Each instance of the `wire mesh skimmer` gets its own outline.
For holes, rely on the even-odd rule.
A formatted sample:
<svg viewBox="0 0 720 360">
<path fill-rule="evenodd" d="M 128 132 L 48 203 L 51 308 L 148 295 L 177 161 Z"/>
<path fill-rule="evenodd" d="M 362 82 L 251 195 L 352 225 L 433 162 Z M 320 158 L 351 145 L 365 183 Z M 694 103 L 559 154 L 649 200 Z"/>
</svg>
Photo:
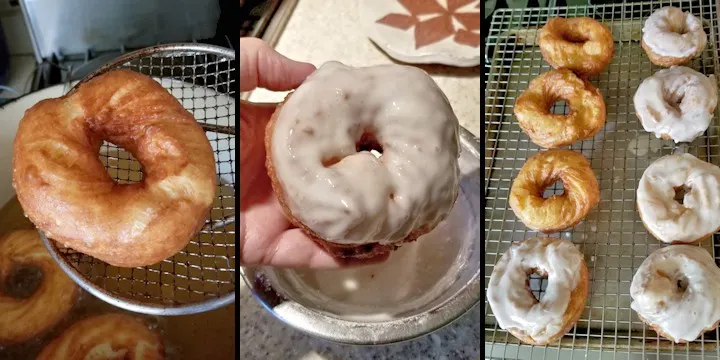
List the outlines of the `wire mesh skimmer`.
<svg viewBox="0 0 720 360">
<path fill-rule="evenodd" d="M 235 94 L 237 65 L 234 50 L 204 44 L 168 44 L 137 50 L 114 60 L 81 80 L 76 86 L 94 77 L 113 69 L 126 68 L 151 76 L 170 92 L 192 113 L 203 128 L 214 150 L 219 187 L 213 207 L 204 227 L 183 250 L 162 262 L 148 266 L 132 268 L 114 267 L 92 257 L 73 250 L 41 235 L 45 244 L 64 271 L 85 290 L 113 305 L 131 311 L 156 315 L 181 315 L 208 311 L 234 302 L 235 298 L 235 125 Z M 127 151 L 105 141 L 100 151 L 100 158 L 110 175 L 120 184 L 139 182 L 142 178 L 141 165 Z M 65 90 L 70 91 L 70 81 Z"/>
</svg>

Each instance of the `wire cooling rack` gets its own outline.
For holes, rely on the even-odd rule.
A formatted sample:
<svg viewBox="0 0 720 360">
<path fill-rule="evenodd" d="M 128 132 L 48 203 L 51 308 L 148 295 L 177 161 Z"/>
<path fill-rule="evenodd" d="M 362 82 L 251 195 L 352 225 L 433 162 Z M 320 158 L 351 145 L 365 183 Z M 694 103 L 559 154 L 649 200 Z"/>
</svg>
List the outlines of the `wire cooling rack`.
<svg viewBox="0 0 720 360">
<path fill-rule="evenodd" d="M 191 112 L 204 129 L 214 151 L 219 186 L 212 209 L 201 232 L 182 250 L 172 257 L 151 266 L 128 268 L 114 267 L 92 257 L 75 251 L 42 236 L 51 253 L 68 275 L 87 291 L 116 306 L 132 311 L 160 315 L 178 315 L 207 311 L 233 302 L 235 297 L 235 115 L 236 62 L 233 50 L 202 44 L 169 44 L 140 50 L 126 54 L 85 78 L 80 83 L 112 69 L 128 68 L 153 77 L 180 101 L 187 110 Z M 121 184 L 140 182 L 142 178 L 141 165 L 129 153 L 113 144 L 105 142 L 100 151 L 100 158 L 111 177 Z M 66 90 L 71 89 L 68 82 Z"/>
<path fill-rule="evenodd" d="M 708 37 L 708 47 L 689 66 L 707 75 L 718 73 L 716 4 L 709 1 L 657 1 L 573 7 L 510 9 L 499 10 L 494 14 L 487 42 L 487 76 L 485 106 L 485 285 L 486 289 L 495 263 L 512 243 L 543 235 L 529 230 L 516 217 L 507 203 L 512 181 L 527 159 L 540 150 L 520 129 L 513 113 L 513 103 L 532 79 L 551 68 L 543 59 L 535 40 L 538 31 L 551 17 L 590 17 L 602 22 L 611 28 L 615 42 L 615 55 L 607 70 L 589 80 L 603 92 L 607 108 L 607 123 L 595 137 L 567 147 L 583 154 L 588 158 L 600 184 L 600 202 L 581 223 L 567 231 L 551 235 L 572 240 L 584 253 L 590 276 L 590 290 L 584 311 L 576 325 L 560 340 L 547 346 L 537 347 L 520 344 L 516 338 L 498 327 L 489 305 L 485 302 L 485 349 L 487 358 L 528 359 L 607 359 L 720 358 L 720 330 L 709 331 L 690 344 L 676 344 L 661 337 L 642 323 L 630 306 L 629 288 L 634 272 L 651 252 L 664 246 L 646 231 L 636 211 L 635 194 L 639 180 L 647 166 L 659 157 L 676 152 L 688 152 L 704 160 L 720 166 L 720 129 L 718 125 L 718 110 L 708 131 L 687 146 L 676 147 L 671 141 L 663 141 L 644 131 L 634 113 L 633 96 L 641 81 L 660 69 L 650 63 L 640 44 L 644 20 L 657 8 L 672 5 L 691 12 L 702 20 Z M 716 234 L 701 244 L 718 260 L 720 237 Z M 541 299 L 546 281 L 531 275 L 530 288 Z M 545 190 L 546 196 L 563 192 L 561 182 Z M 554 113 L 567 113 L 568 107 L 560 101 L 553 106 Z"/>
</svg>

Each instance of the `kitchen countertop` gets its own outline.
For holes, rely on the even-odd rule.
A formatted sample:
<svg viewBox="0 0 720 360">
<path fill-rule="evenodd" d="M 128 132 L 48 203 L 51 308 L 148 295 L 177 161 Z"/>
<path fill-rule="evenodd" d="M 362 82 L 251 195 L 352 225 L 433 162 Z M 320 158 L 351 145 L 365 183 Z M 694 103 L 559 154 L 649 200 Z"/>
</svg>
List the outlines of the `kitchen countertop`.
<svg viewBox="0 0 720 360">
<path fill-rule="evenodd" d="M 328 359 L 480 359 L 481 320 L 479 304 L 449 326 L 432 334 L 413 340 L 397 344 L 380 346 L 353 346 L 332 343 L 317 339 L 286 326 L 259 305 L 241 280 L 240 295 L 240 358 L 257 359 L 319 360 Z M 275 47 L 281 53 L 293 59 L 312 63 L 318 66 L 327 61 L 336 60 L 352 66 L 364 66 L 394 62 L 369 40 L 360 30 L 358 1 L 338 0 L 300 0 Z M 480 68 L 456 68 L 439 65 L 418 65 L 430 74 L 447 96 L 462 126 L 478 137 L 480 132 Z M 256 102 L 281 102 L 285 94 L 256 89 L 248 100 Z"/>
<path fill-rule="evenodd" d="M 311 63 L 317 66 L 332 60 L 339 61 L 351 66 L 365 66 L 390 63 L 394 62 L 364 35 L 359 19 L 358 0 L 300 0 L 281 35 L 275 48 L 282 54 L 292 59 Z M 441 65 L 416 65 L 430 74 L 447 96 L 461 125 L 478 137 L 480 133 L 480 67 L 460 68 Z M 267 91 L 260 89 L 253 92 L 248 100 L 259 102 L 281 102 L 287 93 Z"/>
</svg>

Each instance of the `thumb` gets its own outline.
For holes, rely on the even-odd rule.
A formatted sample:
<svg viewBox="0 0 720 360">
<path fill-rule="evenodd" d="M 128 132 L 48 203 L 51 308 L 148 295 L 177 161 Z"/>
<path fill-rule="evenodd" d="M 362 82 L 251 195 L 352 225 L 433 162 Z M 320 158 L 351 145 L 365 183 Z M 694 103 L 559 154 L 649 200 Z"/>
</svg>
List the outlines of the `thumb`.
<svg viewBox="0 0 720 360">
<path fill-rule="evenodd" d="M 263 41 L 256 38 L 240 38 L 240 92 L 249 91 L 259 87 L 274 91 L 282 91 L 294 89 L 300 85 L 305 79 L 309 75 L 316 69 L 312 64 L 294 61 L 278 53 Z"/>
</svg>

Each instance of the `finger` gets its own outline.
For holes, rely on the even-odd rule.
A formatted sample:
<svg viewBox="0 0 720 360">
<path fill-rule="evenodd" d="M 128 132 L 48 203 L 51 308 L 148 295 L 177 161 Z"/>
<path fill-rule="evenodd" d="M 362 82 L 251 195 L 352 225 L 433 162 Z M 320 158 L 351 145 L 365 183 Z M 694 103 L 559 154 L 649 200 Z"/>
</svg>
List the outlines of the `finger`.
<svg viewBox="0 0 720 360">
<path fill-rule="evenodd" d="M 273 246 L 267 250 L 261 261 L 263 265 L 269 265 L 278 267 L 328 269 L 333 269 L 341 267 L 341 264 L 320 246 L 308 237 L 299 229 L 291 229 L 280 234 L 273 242 Z"/>
<path fill-rule="evenodd" d="M 294 89 L 300 85 L 305 79 L 309 75 L 315 70 L 315 66 L 311 64 L 294 61 L 278 53 L 263 41 L 255 38 L 241 38 L 240 43 L 240 92 L 252 90 L 258 87 L 274 91 L 282 91 Z"/>
</svg>

